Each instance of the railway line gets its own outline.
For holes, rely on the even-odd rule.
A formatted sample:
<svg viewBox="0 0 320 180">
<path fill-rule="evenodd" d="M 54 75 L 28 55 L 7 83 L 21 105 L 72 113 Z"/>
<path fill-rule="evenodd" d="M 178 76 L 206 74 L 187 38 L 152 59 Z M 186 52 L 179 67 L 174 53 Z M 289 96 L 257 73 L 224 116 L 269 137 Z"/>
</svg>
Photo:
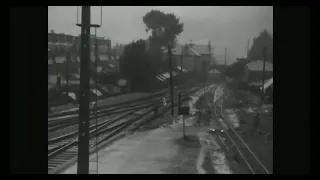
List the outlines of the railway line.
<svg viewBox="0 0 320 180">
<path fill-rule="evenodd" d="M 164 106 L 160 101 L 157 107 L 150 102 L 150 98 L 153 99 L 156 97 L 152 96 L 145 100 L 139 101 L 129 105 L 123 105 L 119 107 L 111 108 L 114 110 L 100 108 L 100 113 L 95 117 L 93 112 L 91 115 L 91 121 L 98 117 L 103 119 L 96 124 L 92 124 L 89 128 L 90 148 L 91 152 L 95 148 L 111 142 L 116 139 L 123 136 L 129 132 L 135 130 L 154 117 L 154 116 L 165 113 L 171 107 L 169 102 Z M 64 135 L 48 140 L 48 173 L 57 173 L 67 166 L 69 163 L 77 161 L 78 146 L 77 148 L 78 138 L 78 131 L 76 130 Z M 64 128 L 70 124 L 77 124 L 77 117 L 72 117 L 61 120 L 51 121 L 51 130 L 53 131 L 59 129 Z M 200 89 L 200 87 L 195 87 L 193 88 L 179 88 L 177 93 L 182 93 L 182 101 L 188 100 L 189 95 Z M 117 115 L 110 119 L 110 113 L 117 114 Z M 157 98 L 164 97 L 159 92 Z M 173 102 L 177 106 L 177 99 Z M 170 99 L 167 93 L 166 99 Z"/>
<path fill-rule="evenodd" d="M 90 112 L 90 120 L 94 120 L 96 118 L 114 115 L 126 112 L 132 110 L 154 105 L 155 100 L 156 101 L 160 101 L 163 96 L 169 91 L 162 91 L 162 92 L 146 97 L 133 101 L 129 101 L 126 103 L 122 103 L 111 105 L 113 106 L 98 107 L 94 109 Z M 54 117 L 48 118 L 48 132 L 52 132 L 69 126 L 76 125 L 78 122 L 78 116 L 77 112 L 75 113 L 66 115 L 62 115 L 58 117 Z M 178 92 L 182 92 L 184 90 L 189 88 L 187 87 L 176 88 Z"/>
<path fill-rule="evenodd" d="M 136 99 L 115 104 L 113 104 L 102 106 L 98 106 L 97 109 L 105 109 L 110 108 L 117 106 L 117 107 L 122 106 L 120 107 L 130 104 L 134 104 L 138 102 L 148 101 L 149 100 L 150 102 L 150 99 L 159 97 L 163 96 L 169 92 L 167 89 L 166 90 L 162 90 L 158 92 L 156 92 L 150 95 Z M 51 113 L 48 114 L 48 121 L 54 121 L 60 119 L 64 117 L 74 117 L 78 115 L 79 111 L 79 109 L 77 108 L 72 108 L 72 110 L 67 110 L 59 112 Z M 191 87 L 185 85 L 183 86 L 177 87 L 174 89 L 179 90 L 189 88 Z M 194 87 L 200 87 L 204 86 L 204 83 L 201 83 L 194 85 Z"/>
<path fill-rule="evenodd" d="M 248 145 L 234 128 L 232 124 L 227 120 L 226 119 L 224 115 L 223 102 L 224 104 L 223 95 L 223 85 L 221 85 L 220 88 L 217 88 L 216 91 L 220 91 L 216 97 L 215 101 L 213 105 L 214 111 L 215 116 L 219 123 L 223 132 L 218 135 L 218 137 L 220 141 L 225 147 L 228 153 L 232 154 L 234 153 L 230 151 L 236 151 L 241 158 L 241 159 L 236 158 L 238 164 L 240 163 L 245 164 L 246 167 L 247 165 L 247 172 L 245 173 L 254 174 L 270 174 L 270 172 L 256 155 L 250 148 Z"/>
</svg>

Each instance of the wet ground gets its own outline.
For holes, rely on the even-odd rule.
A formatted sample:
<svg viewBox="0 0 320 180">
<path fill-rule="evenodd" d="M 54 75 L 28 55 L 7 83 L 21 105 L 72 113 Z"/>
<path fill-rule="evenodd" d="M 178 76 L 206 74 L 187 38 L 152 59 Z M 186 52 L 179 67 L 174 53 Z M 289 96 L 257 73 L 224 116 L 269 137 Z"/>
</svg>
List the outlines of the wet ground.
<svg viewBox="0 0 320 180">
<path fill-rule="evenodd" d="M 128 136 L 115 142 L 98 152 L 98 168 L 96 161 L 97 154 L 90 155 L 90 170 L 97 170 L 99 174 L 228 174 L 232 173 L 224 151 L 221 145 L 217 140 L 214 134 L 211 134 L 209 130 L 212 128 L 219 129 L 218 124 L 213 122 L 208 126 L 196 126 L 196 116 L 189 116 L 184 118 L 185 122 L 185 138 L 183 135 L 183 122 L 181 118 L 172 117 L 167 114 L 153 121 L 148 125 Z M 195 103 L 204 92 L 199 92 L 194 95 L 191 101 L 187 103 L 194 108 Z M 63 172 L 63 174 L 76 174 L 76 163 Z"/>
<path fill-rule="evenodd" d="M 259 97 L 255 97 L 247 91 L 245 95 L 242 95 L 240 92 L 235 99 L 231 100 L 232 96 L 225 100 L 227 101 L 224 106 L 225 114 L 226 119 L 232 124 L 235 130 L 248 146 L 271 174 L 273 171 L 273 106 L 269 104 L 264 105 L 260 108 L 260 102 L 256 102 Z M 237 168 L 238 168 L 237 173 L 250 173 L 247 166 L 242 159 L 238 152 L 234 148 L 232 154 L 233 158 L 238 159 Z M 258 163 L 253 163 L 253 169 L 256 169 L 257 173 L 267 173 Z M 260 122 L 258 126 L 255 126 L 255 117 L 258 112 L 260 116 Z M 237 100 L 241 100 L 246 103 L 241 104 L 241 103 L 236 104 Z M 243 149 L 246 151 L 246 148 Z"/>
</svg>

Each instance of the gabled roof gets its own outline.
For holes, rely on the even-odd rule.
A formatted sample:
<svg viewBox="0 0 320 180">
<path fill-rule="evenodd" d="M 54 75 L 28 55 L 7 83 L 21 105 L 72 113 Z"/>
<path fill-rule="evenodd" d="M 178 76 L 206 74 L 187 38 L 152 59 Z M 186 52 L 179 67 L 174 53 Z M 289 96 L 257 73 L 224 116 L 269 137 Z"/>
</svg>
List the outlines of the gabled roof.
<svg viewBox="0 0 320 180">
<path fill-rule="evenodd" d="M 270 79 L 266 81 L 264 85 L 264 89 L 267 89 L 269 87 L 273 84 L 273 78 L 270 78 Z"/>
<path fill-rule="evenodd" d="M 181 71 L 181 66 L 177 66 L 177 69 Z M 182 69 L 183 72 L 187 72 L 189 71 L 183 68 Z"/>
<path fill-rule="evenodd" d="M 207 45 L 197 44 L 189 45 L 188 43 L 187 47 L 189 48 L 184 47 L 185 48 L 184 50 L 188 49 L 188 55 L 193 56 L 210 55 L 210 53 L 209 49 Z M 183 53 L 183 45 L 179 44 L 175 46 L 176 47 L 172 49 L 172 54 L 175 55 L 181 55 Z M 167 48 L 164 48 L 164 53 L 168 53 Z"/>
<path fill-rule="evenodd" d="M 165 72 L 163 73 L 158 75 L 156 78 L 161 81 L 164 81 L 170 78 L 170 73 L 169 72 Z M 179 74 L 173 71 L 172 73 L 173 77 L 178 75 Z"/>
</svg>

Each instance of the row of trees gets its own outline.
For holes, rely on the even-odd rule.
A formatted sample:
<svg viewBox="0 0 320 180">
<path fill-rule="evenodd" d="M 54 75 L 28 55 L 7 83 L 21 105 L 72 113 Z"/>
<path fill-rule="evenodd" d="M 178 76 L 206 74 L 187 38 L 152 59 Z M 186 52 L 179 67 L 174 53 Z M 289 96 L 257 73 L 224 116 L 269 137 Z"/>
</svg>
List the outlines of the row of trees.
<svg viewBox="0 0 320 180">
<path fill-rule="evenodd" d="M 253 60 L 263 60 L 264 58 L 264 49 L 266 46 L 266 61 L 273 62 L 273 38 L 271 34 L 266 30 L 262 31 L 258 36 L 259 37 L 254 38 L 253 41 L 252 45 L 249 51 L 248 52 L 248 59 Z"/>
<path fill-rule="evenodd" d="M 264 55 L 264 48 L 266 48 L 266 61 L 273 63 L 273 39 L 271 34 L 266 30 L 265 30 L 261 32 L 260 32 L 258 36 L 254 39 L 251 48 L 249 49 L 247 58 L 239 58 L 237 59 L 238 61 L 230 66 L 227 67 L 225 73 L 226 76 L 230 77 L 234 80 L 233 83 L 229 83 L 230 87 L 237 88 L 247 88 L 246 84 L 245 83 L 248 77 L 248 72 L 245 65 L 251 61 L 258 60 L 264 60 L 265 56 Z"/>
<path fill-rule="evenodd" d="M 180 21 L 175 15 L 170 13 L 168 14 L 162 12 L 158 10 L 152 10 L 143 17 L 143 21 L 146 26 L 146 32 L 151 32 L 151 34 L 147 40 L 142 40 L 134 41 L 125 46 L 123 55 L 120 59 L 120 68 L 122 76 L 130 81 L 131 89 L 133 91 L 150 91 L 154 90 L 155 86 L 154 81 L 158 73 L 163 71 L 163 70 L 167 69 L 168 64 L 162 61 L 163 57 L 163 47 L 167 47 L 169 43 L 172 48 L 176 45 L 176 38 L 183 30 L 183 25 Z"/>
<path fill-rule="evenodd" d="M 230 66 L 226 69 L 226 75 L 230 77 L 241 77 L 243 76 L 245 72 L 244 70 L 245 64 L 251 61 L 258 60 L 264 60 L 264 48 L 266 48 L 266 61 L 273 63 L 273 38 L 271 34 L 266 30 L 260 32 L 258 36 L 254 39 L 251 47 L 248 52 L 248 57 L 246 58 L 237 58 L 238 62 L 237 62 Z"/>
</svg>

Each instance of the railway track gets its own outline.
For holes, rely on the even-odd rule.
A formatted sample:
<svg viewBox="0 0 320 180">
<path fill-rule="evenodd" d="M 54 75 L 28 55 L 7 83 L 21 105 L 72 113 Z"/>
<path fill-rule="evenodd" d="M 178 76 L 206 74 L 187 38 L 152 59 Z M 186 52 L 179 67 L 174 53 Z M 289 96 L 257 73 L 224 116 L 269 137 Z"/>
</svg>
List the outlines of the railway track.
<svg viewBox="0 0 320 180">
<path fill-rule="evenodd" d="M 90 121 L 95 119 L 96 118 L 115 115 L 120 114 L 133 110 L 146 107 L 146 106 L 150 106 L 153 104 L 150 102 L 142 102 L 142 103 L 131 105 L 126 106 L 122 107 L 117 107 L 106 109 L 102 109 L 95 111 L 91 111 L 90 116 L 89 114 Z M 48 132 L 56 131 L 56 130 L 70 126 L 75 125 L 78 123 L 78 115 L 72 115 L 74 116 L 60 119 L 53 121 L 49 121 L 48 124 Z"/>
<path fill-rule="evenodd" d="M 133 104 L 137 102 L 147 101 L 154 98 L 160 97 L 170 92 L 167 90 L 163 90 L 158 92 L 157 92 L 147 96 L 132 100 L 119 103 L 102 106 L 97 107 L 98 111 L 100 109 L 106 109 L 111 108 L 117 106 L 117 107 L 126 105 L 131 104 Z M 65 117 L 67 118 L 68 116 L 73 117 L 78 115 L 79 111 L 79 109 L 77 108 L 73 108 L 73 110 L 68 110 L 60 112 L 52 113 L 48 114 L 48 121 L 55 121 L 59 119 L 63 119 L 63 117 Z M 188 86 L 181 86 L 174 89 L 179 90 L 180 90 L 188 88 L 191 88 Z M 203 83 L 199 83 L 199 84 L 192 86 L 195 87 L 201 87 L 205 84 Z"/>
<path fill-rule="evenodd" d="M 157 94 L 147 98 L 149 99 L 143 99 L 139 101 L 135 101 L 133 102 L 131 101 L 127 103 L 122 103 L 114 105 L 111 107 L 108 106 L 104 108 L 102 107 L 96 109 L 96 111 L 91 111 L 90 114 L 90 120 L 92 120 L 98 117 L 102 117 L 114 115 L 132 110 L 133 109 L 138 109 L 141 107 L 143 107 L 154 104 L 154 101 L 160 100 L 165 94 L 161 93 Z M 48 132 L 53 132 L 60 129 L 75 125 L 78 123 L 78 114 L 71 114 L 73 115 L 68 114 L 70 115 L 65 115 L 60 117 L 50 118 L 49 117 L 48 124 Z M 184 90 L 185 89 L 179 88 L 178 87 L 178 92 L 180 92 Z"/>
<path fill-rule="evenodd" d="M 256 155 L 250 148 L 248 145 L 234 128 L 232 124 L 227 120 L 226 119 L 224 115 L 223 103 L 224 103 L 223 97 L 223 93 L 222 91 L 223 87 L 221 84 L 220 88 L 215 89 L 219 91 L 220 94 L 215 97 L 219 99 L 216 99 L 213 105 L 214 111 L 214 113 L 223 131 L 223 133 L 218 135 L 219 140 L 222 142 L 228 152 L 228 153 L 233 154 L 233 151 L 237 152 L 237 154 L 242 158 L 240 159 L 236 158 L 237 163 L 240 164 L 245 164 L 247 167 L 247 173 L 250 174 L 270 174 L 270 172 Z M 237 157 L 239 156 L 234 156 Z"/>
<path fill-rule="evenodd" d="M 125 135 L 127 132 L 134 131 L 156 115 L 155 112 L 155 106 L 152 106 L 148 105 L 125 112 L 114 118 L 109 120 L 105 120 L 95 125 L 91 125 L 89 129 L 90 133 L 89 135 L 90 141 L 90 150 L 92 151 L 97 146 L 112 142 L 114 140 Z M 78 131 L 74 131 L 65 135 L 52 139 L 48 141 L 48 173 L 57 173 L 67 166 L 69 164 L 76 161 L 77 157 L 78 149 L 77 145 L 78 141 Z M 190 90 L 180 90 L 180 93 L 182 93 L 182 100 L 187 100 L 190 95 L 201 88 L 193 88 Z M 166 106 L 159 106 L 158 114 L 162 114 L 170 109 L 171 105 L 168 102 Z M 178 105 L 177 100 L 173 104 Z"/>
</svg>

